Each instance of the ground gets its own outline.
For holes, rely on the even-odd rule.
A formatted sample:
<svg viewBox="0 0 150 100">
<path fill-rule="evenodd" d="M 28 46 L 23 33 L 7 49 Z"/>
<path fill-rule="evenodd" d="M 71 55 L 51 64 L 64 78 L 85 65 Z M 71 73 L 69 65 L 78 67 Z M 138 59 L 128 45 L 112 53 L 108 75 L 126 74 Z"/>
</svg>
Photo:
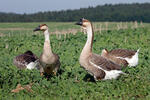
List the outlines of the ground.
<svg viewBox="0 0 150 100">
<path fill-rule="evenodd" d="M 82 49 L 86 41 L 86 35 L 81 31 L 79 26 L 75 26 L 74 23 L 46 23 L 50 28 L 51 33 L 58 32 L 62 35 L 55 34 L 51 34 L 50 38 L 53 52 L 57 53 L 60 57 L 61 67 L 58 74 L 56 76 L 52 76 L 48 78 L 41 76 L 38 70 L 18 70 L 15 65 L 13 65 L 12 61 L 15 56 L 28 50 L 33 51 L 39 57 L 43 49 L 44 37 L 41 32 L 35 33 L 31 31 L 41 23 L 0 23 L 0 31 L 3 35 L 0 38 L 0 93 L 0 97 L 3 100 L 14 99 L 20 100 L 24 99 L 29 100 L 29 99 L 36 100 L 44 99 L 42 100 L 51 99 L 51 100 L 58 99 L 67 99 L 75 100 L 73 99 L 94 100 L 111 100 L 122 99 L 126 100 L 128 99 L 132 100 L 137 99 L 150 99 L 150 70 L 149 66 L 150 62 L 150 24 L 142 24 L 145 26 L 134 27 L 134 24 L 128 23 L 129 27 L 124 29 L 118 29 L 117 24 L 119 23 L 108 23 L 108 27 L 111 24 L 109 28 L 105 28 L 105 23 L 100 23 L 96 22 L 98 23 L 94 23 L 96 32 L 95 33 L 94 43 L 93 48 L 93 52 L 100 54 L 102 49 L 106 48 L 109 50 L 118 48 L 122 48 L 136 50 L 140 48 L 139 57 L 139 63 L 137 67 L 133 68 L 128 68 L 130 67 L 123 68 L 123 72 L 127 73 L 129 75 L 123 75 L 116 80 L 110 80 L 94 82 L 92 77 L 82 68 L 81 68 L 78 60 Z M 11 91 L 16 88 L 19 83 L 23 86 L 27 85 L 32 83 L 32 92 L 26 91 L 28 90 L 23 90 L 18 93 L 12 93 Z M 76 30 L 74 35 L 64 30 L 70 30 L 72 29 Z M 103 25 L 101 30 L 98 25 Z M 123 23 L 124 26 L 127 23 Z M 60 33 L 63 31 L 63 34 Z"/>
</svg>

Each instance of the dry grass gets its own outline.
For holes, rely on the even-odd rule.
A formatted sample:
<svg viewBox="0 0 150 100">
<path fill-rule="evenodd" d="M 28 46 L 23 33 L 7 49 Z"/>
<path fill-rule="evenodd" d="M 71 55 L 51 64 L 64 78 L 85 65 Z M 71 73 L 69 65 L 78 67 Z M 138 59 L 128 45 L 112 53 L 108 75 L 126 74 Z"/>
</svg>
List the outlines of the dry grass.
<svg viewBox="0 0 150 100">
<path fill-rule="evenodd" d="M 0 32 L 0 37 L 2 37 L 6 35 L 2 33 L 1 34 Z"/>
<path fill-rule="evenodd" d="M 0 28 L 0 31 L 13 31 L 26 30 L 34 30 L 31 28 Z"/>
<path fill-rule="evenodd" d="M 120 30 L 133 29 L 143 27 L 145 27 L 146 24 L 145 23 L 143 24 L 142 22 L 138 23 L 136 21 L 134 22 L 93 22 L 93 25 L 94 31 L 100 33 L 100 34 L 104 32 L 102 31 L 115 30 Z M 33 33 L 33 29 L 34 23 L 31 23 L 30 27 L 25 27 L 28 26 L 23 23 L 22 23 L 23 25 L 21 26 L 17 25 L 12 27 L 13 23 L 11 23 L 8 27 L 0 28 L 0 37 L 4 36 L 8 36 L 10 37 L 14 35 L 15 34 L 19 34 L 21 36 L 24 34 L 29 36 L 33 34 L 37 35 L 42 35 L 41 32 L 35 32 Z M 83 32 L 85 33 L 84 29 L 83 29 L 79 27 L 72 26 L 70 25 L 74 25 L 69 23 L 70 26 L 69 27 L 67 23 L 64 25 L 58 23 L 57 22 L 55 27 L 53 27 L 51 25 L 51 23 L 48 23 L 48 24 L 50 27 L 50 33 L 52 34 L 56 34 L 56 38 L 57 37 L 61 38 L 61 35 L 65 35 L 65 38 L 67 34 L 71 34 L 70 33 L 75 35 L 78 32 Z"/>
</svg>

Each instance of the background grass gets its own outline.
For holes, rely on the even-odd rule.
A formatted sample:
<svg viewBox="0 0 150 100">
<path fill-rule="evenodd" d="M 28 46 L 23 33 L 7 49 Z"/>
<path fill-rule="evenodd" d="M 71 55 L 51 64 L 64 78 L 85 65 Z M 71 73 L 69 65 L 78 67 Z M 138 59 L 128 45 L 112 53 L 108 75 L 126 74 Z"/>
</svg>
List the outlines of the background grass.
<svg viewBox="0 0 150 100">
<path fill-rule="evenodd" d="M 123 75 L 116 80 L 98 81 L 100 82 L 87 81 L 87 77 L 91 78 L 85 70 L 80 67 L 78 59 L 81 51 L 86 41 L 86 36 L 81 32 L 77 32 L 76 35 L 71 34 L 63 35 L 58 39 L 56 35 L 52 34 L 50 37 L 53 51 L 60 56 L 61 66 L 60 73 L 56 76 L 54 76 L 48 79 L 40 76 L 39 71 L 35 70 L 19 70 L 14 66 L 12 62 L 14 57 L 19 54 L 29 50 L 33 51 L 39 57 L 43 49 L 44 37 L 42 33 L 38 35 L 33 34 L 32 30 L 41 23 L 0 23 L 0 29 L 1 27 L 0 33 L 7 34 L 12 31 L 12 35 L 10 36 L 8 35 L 0 37 L 0 90 L 0 98 L 3 100 L 13 99 L 18 100 L 26 99 L 27 100 L 33 99 L 37 100 L 44 99 L 44 100 L 49 99 L 66 99 L 64 100 L 70 99 L 72 100 L 77 99 L 90 100 L 92 99 L 96 100 L 107 99 L 111 100 L 122 99 L 126 100 L 128 99 L 132 100 L 139 99 L 150 99 L 150 70 L 149 66 L 150 62 L 150 24 L 144 24 L 145 27 L 138 28 L 134 29 L 129 28 L 124 30 L 112 30 L 102 31 L 101 35 L 99 31 L 95 32 L 95 35 L 93 48 L 93 52 L 100 54 L 102 49 L 106 48 L 109 50 L 117 48 L 121 48 L 137 50 L 140 47 L 139 60 L 139 65 L 135 68 L 123 68 L 123 72 L 128 73 L 128 77 Z M 73 23 L 47 23 L 51 30 L 60 29 L 67 30 L 72 28 L 77 29 L 81 29 L 77 26 L 73 25 Z M 25 90 L 21 91 L 18 93 L 11 93 L 11 90 L 16 88 L 19 83 L 23 85 L 33 83 L 32 88 L 34 92 L 30 93 Z M 11 28 L 15 29 L 19 28 L 22 30 L 8 30 Z M 101 23 L 94 23 L 94 25 L 103 24 Z M 111 25 L 115 25 L 116 27 L 117 22 Z M 32 34 L 26 35 L 27 32 Z M 18 33 L 22 33 L 21 35 Z"/>
</svg>

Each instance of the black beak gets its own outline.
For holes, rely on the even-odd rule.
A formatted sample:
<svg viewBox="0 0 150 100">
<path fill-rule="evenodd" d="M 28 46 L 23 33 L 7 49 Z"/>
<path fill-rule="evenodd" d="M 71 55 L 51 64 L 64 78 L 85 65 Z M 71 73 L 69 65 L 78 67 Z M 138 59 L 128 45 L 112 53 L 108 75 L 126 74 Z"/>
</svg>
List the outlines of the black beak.
<svg viewBox="0 0 150 100">
<path fill-rule="evenodd" d="M 79 25 L 82 26 L 83 22 L 82 23 L 83 18 L 81 18 L 79 22 L 75 23 L 75 25 Z"/>
<path fill-rule="evenodd" d="M 32 31 L 36 32 L 34 31 L 40 31 L 40 26 L 39 26 Z"/>
<path fill-rule="evenodd" d="M 79 25 L 82 26 L 82 22 L 79 22 L 75 23 L 75 25 Z"/>
</svg>

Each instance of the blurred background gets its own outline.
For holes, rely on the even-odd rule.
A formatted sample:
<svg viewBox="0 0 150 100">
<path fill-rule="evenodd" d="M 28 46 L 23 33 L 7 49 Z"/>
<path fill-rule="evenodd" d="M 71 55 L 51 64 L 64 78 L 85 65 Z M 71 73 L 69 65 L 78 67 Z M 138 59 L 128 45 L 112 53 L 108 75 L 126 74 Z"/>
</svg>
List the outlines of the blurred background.
<svg viewBox="0 0 150 100">
<path fill-rule="evenodd" d="M 150 22 L 150 1 L 148 0 L 73 0 L 45 0 L 12 0 L 14 1 L 6 0 L 1 0 L 0 3 L 0 22 L 41 22 L 45 21 L 64 22 L 70 22 L 75 21 L 82 17 L 86 18 L 93 21 L 137 21 Z"/>
</svg>

